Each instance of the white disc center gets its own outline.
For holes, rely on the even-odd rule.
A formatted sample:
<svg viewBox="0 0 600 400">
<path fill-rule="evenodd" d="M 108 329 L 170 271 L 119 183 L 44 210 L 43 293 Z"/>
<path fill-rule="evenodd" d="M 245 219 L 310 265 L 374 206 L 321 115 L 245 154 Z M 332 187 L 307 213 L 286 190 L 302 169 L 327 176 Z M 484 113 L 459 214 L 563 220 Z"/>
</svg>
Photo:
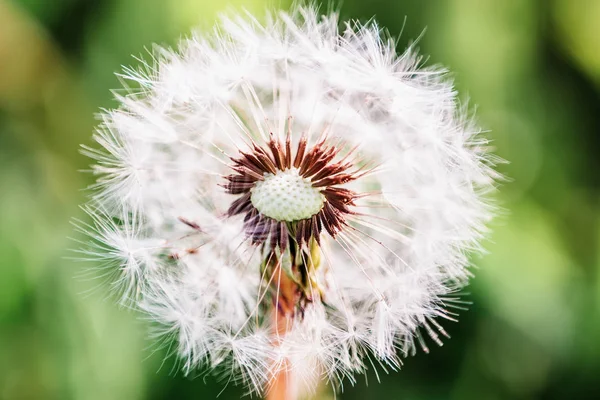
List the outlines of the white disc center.
<svg viewBox="0 0 600 400">
<path fill-rule="evenodd" d="M 296 168 L 292 168 L 284 171 L 279 171 L 275 174 L 268 173 L 264 174 L 264 180 L 258 181 L 251 190 L 251 201 L 254 207 L 264 215 L 278 221 L 293 221 L 307 219 L 318 213 L 324 205 L 325 197 L 320 193 L 319 189 L 312 186 L 310 180 L 302 177 Z"/>
</svg>

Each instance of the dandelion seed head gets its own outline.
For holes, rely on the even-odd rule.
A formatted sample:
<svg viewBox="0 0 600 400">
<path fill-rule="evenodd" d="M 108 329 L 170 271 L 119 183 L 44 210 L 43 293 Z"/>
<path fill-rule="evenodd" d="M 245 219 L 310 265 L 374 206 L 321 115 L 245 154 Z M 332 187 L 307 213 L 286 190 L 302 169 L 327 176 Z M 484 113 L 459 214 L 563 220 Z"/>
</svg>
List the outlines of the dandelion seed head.
<svg viewBox="0 0 600 400">
<path fill-rule="evenodd" d="M 224 17 L 213 33 L 196 33 L 181 42 L 177 49 L 154 47 L 151 59 L 120 74 L 127 86 L 117 94 L 120 107 L 103 112 L 95 137 L 100 148 L 85 148 L 83 152 L 96 160 L 92 170 L 97 177 L 87 210 L 94 222 L 78 226 L 93 239 L 83 243 L 85 257 L 98 259 L 123 293 L 123 300 L 138 307 L 154 325 L 157 337 L 176 341 L 175 350 L 185 373 L 203 369 L 245 386 L 250 393 L 264 393 L 280 371 L 291 371 L 308 392 L 320 378 L 339 386 L 378 364 L 385 370 L 400 368 L 403 356 L 447 336 L 441 322 L 455 319 L 452 299 L 470 279 L 468 253 L 478 251 L 494 209 L 489 199 L 497 177 L 485 137 L 462 104 L 443 68 L 424 66 L 414 47 L 397 54 L 396 44 L 376 23 L 340 22 L 336 14 L 322 15 L 312 6 L 294 6 L 291 12 L 270 13 L 263 24 L 250 15 Z"/>
</svg>

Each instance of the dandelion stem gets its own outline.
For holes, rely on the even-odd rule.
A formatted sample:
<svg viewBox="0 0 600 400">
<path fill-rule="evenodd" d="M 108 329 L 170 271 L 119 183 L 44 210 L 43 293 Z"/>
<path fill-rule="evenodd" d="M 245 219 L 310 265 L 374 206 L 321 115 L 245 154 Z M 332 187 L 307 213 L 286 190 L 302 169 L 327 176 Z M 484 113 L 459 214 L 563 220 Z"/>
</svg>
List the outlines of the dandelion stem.
<svg viewBox="0 0 600 400">
<path fill-rule="evenodd" d="M 297 301 L 299 296 L 297 283 L 282 270 L 281 263 L 278 259 L 277 264 L 273 272 L 275 274 L 276 294 L 272 313 L 275 345 L 279 346 L 283 340 L 283 337 L 288 333 L 292 326 Z M 285 359 L 273 369 L 273 375 L 269 384 L 266 400 L 295 400 L 297 397 L 297 392 L 293 380 L 289 360 Z"/>
<path fill-rule="evenodd" d="M 270 384 L 271 386 L 267 394 L 266 400 L 295 400 L 297 397 L 295 392 L 293 388 L 292 376 L 288 365 L 284 365 L 279 369 L 278 369 L 275 375 L 274 375 Z M 287 360 L 284 364 L 288 364 Z"/>
</svg>

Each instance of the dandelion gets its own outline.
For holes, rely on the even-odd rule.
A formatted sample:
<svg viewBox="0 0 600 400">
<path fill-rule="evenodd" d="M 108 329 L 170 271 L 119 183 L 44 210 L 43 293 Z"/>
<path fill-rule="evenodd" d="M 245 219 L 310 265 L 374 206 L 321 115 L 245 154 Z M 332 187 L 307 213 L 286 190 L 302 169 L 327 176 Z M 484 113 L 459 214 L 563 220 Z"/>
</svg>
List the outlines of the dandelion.
<svg viewBox="0 0 600 400">
<path fill-rule="evenodd" d="M 487 152 L 487 142 L 459 102 L 444 69 L 423 67 L 413 48 L 397 55 L 394 42 L 373 22 L 340 24 L 336 14 L 320 16 L 314 7 L 295 6 L 292 12 L 271 14 L 264 25 L 249 15 L 225 17 L 211 35 L 197 34 L 181 42 L 177 50 L 155 47 L 151 61 L 121 74 L 126 90 L 116 93 L 120 108 L 105 111 L 95 137 L 101 148 L 83 150 L 97 162 L 92 171 L 98 176 L 87 210 L 95 222 L 79 227 L 93 237 L 87 255 L 100 259 L 125 303 L 144 311 L 164 340 L 173 341 L 185 373 L 205 368 L 229 381 L 243 384 L 249 392 L 276 398 L 292 398 L 313 390 L 323 379 L 337 388 L 378 364 L 386 370 L 400 368 L 403 356 L 447 336 L 441 322 L 454 319 L 461 302 L 456 295 L 469 279 L 468 254 L 478 249 L 492 211 L 486 196 L 494 187 L 493 157 Z"/>
</svg>

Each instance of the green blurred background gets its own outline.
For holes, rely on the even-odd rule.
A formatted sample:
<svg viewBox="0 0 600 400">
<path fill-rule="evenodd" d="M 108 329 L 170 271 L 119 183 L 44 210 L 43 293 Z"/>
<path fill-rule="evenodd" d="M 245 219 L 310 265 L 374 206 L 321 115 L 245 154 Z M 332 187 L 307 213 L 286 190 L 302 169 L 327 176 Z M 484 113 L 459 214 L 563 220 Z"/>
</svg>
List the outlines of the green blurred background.
<svg viewBox="0 0 600 400">
<path fill-rule="evenodd" d="M 383 376 L 379 385 L 373 375 L 344 391 L 341 399 L 599 399 L 600 393 L 600 0 L 343 0 L 341 16 L 365 21 L 373 15 L 395 36 L 401 34 L 399 50 L 427 29 L 419 45 L 430 63 L 441 63 L 452 69 L 460 92 L 478 106 L 479 122 L 491 131 L 498 154 L 511 162 L 499 168 L 512 180 L 504 185 L 498 198 L 507 212 L 495 222 L 493 236 L 486 246 L 491 254 L 474 260 L 478 267 L 468 296 L 474 303 L 458 324 L 446 324 L 452 338 L 442 347 L 409 359 L 401 372 Z M 86 267 L 67 259 L 73 233 L 69 218 L 83 216 L 77 205 L 85 200 L 81 189 L 91 183 L 91 176 L 78 172 L 90 163 L 78 153 L 79 143 L 89 144 L 99 107 L 115 107 L 109 89 L 120 86 L 114 75 L 123 66 L 137 63 L 130 55 L 143 55 L 152 43 L 173 44 L 193 27 L 210 28 L 218 11 L 241 5 L 262 15 L 266 0 L 235 0 L 227 4 L 201 0 L 0 0 L 0 399 L 213 399 L 222 388 L 215 380 L 181 376 L 172 357 L 163 362 L 167 350 L 157 350 L 146 337 L 146 327 L 134 313 L 117 308 L 93 280 L 78 278 Z M 238 398 L 243 391 L 231 386 L 219 398 Z"/>
</svg>

